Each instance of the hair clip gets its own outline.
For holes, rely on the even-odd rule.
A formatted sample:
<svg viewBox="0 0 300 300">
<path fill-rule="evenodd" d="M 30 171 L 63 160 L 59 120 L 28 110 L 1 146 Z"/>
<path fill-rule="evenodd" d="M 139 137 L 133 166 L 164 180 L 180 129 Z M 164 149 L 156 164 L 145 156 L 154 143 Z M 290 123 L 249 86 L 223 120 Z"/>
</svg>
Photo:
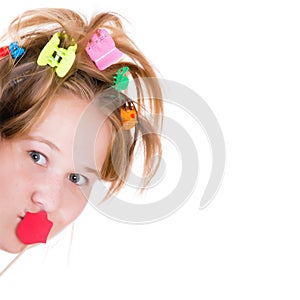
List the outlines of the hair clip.
<svg viewBox="0 0 300 300">
<path fill-rule="evenodd" d="M 129 130 L 133 128 L 137 123 L 137 112 L 135 107 L 132 101 L 127 101 L 120 109 L 120 114 L 122 122 L 123 127 L 125 130 Z"/>
<path fill-rule="evenodd" d="M 3 58 L 9 55 L 10 54 L 9 47 L 10 46 L 4 46 L 0 48 L 0 58 Z"/>
<path fill-rule="evenodd" d="M 71 68 L 74 62 L 76 57 L 75 53 L 77 49 L 77 45 L 76 43 L 73 45 L 68 47 L 67 49 L 58 47 L 60 43 L 60 32 L 56 32 L 52 37 L 45 46 L 41 52 L 37 60 L 37 65 L 42 66 L 49 65 L 55 69 L 56 74 L 60 77 L 64 77 Z"/>
<path fill-rule="evenodd" d="M 25 53 L 25 50 L 22 48 L 18 46 L 18 42 L 13 42 L 8 46 L 4 46 L 0 48 L 0 58 L 2 58 L 8 56 L 10 54 L 15 59 L 16 59 Z"/>
<path fill-rule="evenodd" d="M 115 42 L 109 34 L 105 29 L 98 29 L 92 36 L 90 41 L 85 49 L 87 53 L 99 70 L 103 70 L 110 66 L 114 63 L 118 61 L 124 54 L 115 46 Z"/>
<path fill-rule="evenodd" d="M 114 83 L 113 87 L 118 91 L 126 90 L 129 84 L 129 79 L 125 74 L 128 72 L 129 68 L 130 67 L 125 66 L 119 69 L 114 77 Z"/>
<path fill-rule="evenodd" d="M 22 48 L 18 46 L 18 42 L 14 42 L 9 45 L 9 50 L 13 58 L 16 59 L 25 53 L 25 50 Z"/>
</svg>

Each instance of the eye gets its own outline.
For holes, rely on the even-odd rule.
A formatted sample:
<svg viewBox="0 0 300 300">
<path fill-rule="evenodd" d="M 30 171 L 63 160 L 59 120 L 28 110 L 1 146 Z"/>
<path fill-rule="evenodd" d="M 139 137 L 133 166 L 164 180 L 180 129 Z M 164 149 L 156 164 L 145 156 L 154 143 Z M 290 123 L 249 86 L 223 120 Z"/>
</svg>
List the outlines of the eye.
<svg viewBox="0 0 300 300">
<path fill-rule="evenodd" d="M 47 164 L 47 158 L 42 154 L 38 152 L 34 151 L 30 151 L 29 154 L 33 161 L 37 164 L 42 166 L 46 166 Z"/>
<path fill-rule="evenodd" d="M 69 180 L 73 183 L 80 186 L 86 184 L 88 180 L 87 179 L 85 176 L 75 173 L 71 173 L 68 177 Z"/>
</svg>

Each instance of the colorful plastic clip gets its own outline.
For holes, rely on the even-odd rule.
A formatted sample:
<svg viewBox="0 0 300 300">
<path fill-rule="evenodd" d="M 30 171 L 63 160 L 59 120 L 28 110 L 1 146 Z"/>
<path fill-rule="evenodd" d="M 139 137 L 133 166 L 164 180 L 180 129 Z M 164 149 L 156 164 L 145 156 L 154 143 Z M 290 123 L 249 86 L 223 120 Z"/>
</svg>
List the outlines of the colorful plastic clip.
<svg viewBox="0 0 300 300">
<path fill-rule="evenodd" d="M 123 126 L 123 127 L 125 130 L 129 130 L 133 128 L 137 123 L 137 112 L 133 102 L 129 101 L 130 102 L 126 102 L 122 108 L 120 110 L 120 114 Z"/>
<path fill-rule="evenodd" d="M 57 47 L 60 43 L 60 32 L 56 32 L 42 50 L 38 58 L 37 63 L 40 66 L 44 66 L 48 64 L 55 69 L 56 74 L 60 77 L 64 77 L 71 68 L 74 62 L 76 57 L 75 53 L 77 49 L 77 45 L 76 43 L 73 45 L 68 47 L 68 49 Z"/>
<path fill-rule="evenodd" d="M 0 48 L 0 58 L 3 58 L 9 55 L 10 54 L 9 50 L 9 46 L 4 46 Z"/>
<path fill-rule="evenodd" d="M 3 58 L 11 54 L 11 56 L 15 59 L 16 59 L 21 56 L 25 53 L 25 50 L 23 48 L 19 47 L 17 42 L 13 42 L 8 46 L 4 46 L 0 48 L 0 58 Z"/>
<path fill-rule="evenodd" d="M 14 42 L 9 45 L 9 50 L 11 54 L 11 56 L 15 59 L 16 59 L 25 53 L 25 50 L 22 48 L 18 46 L 18 42 Z"/>
<path fill-rule="evenodd" d="M 86 48 L 85 49 L 87 53 L 99 70 L 103 70 L 110 66 L 114 63 L 118 61 L 123 55 L 123 54 L 120 50 L 116 48 L 115 43 L 113 39 L 105 29 L 98 29 L 93 35 Z"/>
<path fill-rule="evenodd" d="M 118 91 L 126 90 L 129 84 L 129 78 L 125 75 L 128 71 L 129 69 L 130 68 L 126 66 L 119 69 L 114 77 L 114 83 L 113 87 Z"/>
</svg>

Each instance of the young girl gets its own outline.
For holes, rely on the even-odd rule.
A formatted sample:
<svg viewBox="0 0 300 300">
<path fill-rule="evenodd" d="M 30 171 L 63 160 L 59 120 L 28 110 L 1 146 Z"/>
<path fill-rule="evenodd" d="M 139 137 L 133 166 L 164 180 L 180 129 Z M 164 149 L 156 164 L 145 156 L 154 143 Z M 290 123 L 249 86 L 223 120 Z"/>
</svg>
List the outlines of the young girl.
<svg viewBox="0 0 300 300">
<path fill-rule="evenodd" d="M 27 11 L 12 21 L 2 41 L 0 52 L 0 229 L 0 249 L 12 253 L 19 253 L 28 245 L 43 243 L 58 233 L 79 216 L 85 206 L 88 195 L 94 182 L 98 179 L 108 183 L 109 187 L 108 195 L 102 195 L 102 198 L 118 192 L 122 188 L 134 159 L 137 140 L 141 139 L 144 150 L 144 178 L 151 178 L 157 168 L 152 162 L 153 157 L 161 154 L 161 146 L 158 132 L 163 109 L 158 82 L 154 71 L 149 62 L 125 33 L 120 18 L 113 13 L 103 13 L 96 15 L 89 21 L 73 10 L 48 8 Z M 102 124 L 92 145 L 89 139 L 75 144 L 76 131 L 82 117 L 95 97 L 99 100 L 99 109 L 93 112 L 93 116 L 90 121 Z M 74 163 L 73 157 L 79 150 L 78 145 L 84 149 L 93 146 L 95 153 L 87 153 Z M 136 89 L 136 99 L 130 99 L 126 94 L 130 78 Z M 90 132 L 87 125 L 86 136 Z"/>
</svg>

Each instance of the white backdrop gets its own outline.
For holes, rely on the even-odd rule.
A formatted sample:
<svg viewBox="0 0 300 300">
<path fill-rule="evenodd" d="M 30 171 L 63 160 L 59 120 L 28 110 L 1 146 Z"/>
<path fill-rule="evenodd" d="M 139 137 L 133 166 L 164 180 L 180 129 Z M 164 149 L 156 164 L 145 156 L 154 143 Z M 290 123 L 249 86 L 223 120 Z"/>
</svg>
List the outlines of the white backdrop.
<svg viewBox="0 0 300 300">
<path fill-rule="evenodd" d="M 185 84 L 198 93 L 211 107 L 219 121 L 225 137 L 227 158 L 225 176 L 221 187 L 212 203 L 202 211 L 197 208 L 209 174 L 211 158 L 205 135 L 186 120 L 191 135 L 200 134 L 199 152 L 201 167 L 198 187 L 184 206 L 173 214 L 160 221 L 146 225 L 130 225 L 111 220 L 89 206 L 75 223 L 73 239 L 70 247 L 71 228 L 45 246 L 37 247 L 24 254 L 0 280 L 0 299 L 71 299 L 76 296 L 81 299 L 232 299 L 299 299 L 300 264 L 298 234 L 300 226 L 299 209 L 299 144 L 298 129 L 300 125 L 299 116 L 300 42 L 299 35 L 300 21 L 297 1 L 236 1 L 186 1 L 178 2 L 148 1 L 55 1 L 33 0 L 19 3 L 7 3 L 1 14 L 1 25 L 3 29 L 16 14 L 30 8 L 51 6 L 69 7 L 90 15 L 95 11 L 116 11 L 129 20 L 128 30 L 137 44 L 150 59 L 163 77 Z M 155 39 L 146 38 L 155 32 Z"/>
</svg>

